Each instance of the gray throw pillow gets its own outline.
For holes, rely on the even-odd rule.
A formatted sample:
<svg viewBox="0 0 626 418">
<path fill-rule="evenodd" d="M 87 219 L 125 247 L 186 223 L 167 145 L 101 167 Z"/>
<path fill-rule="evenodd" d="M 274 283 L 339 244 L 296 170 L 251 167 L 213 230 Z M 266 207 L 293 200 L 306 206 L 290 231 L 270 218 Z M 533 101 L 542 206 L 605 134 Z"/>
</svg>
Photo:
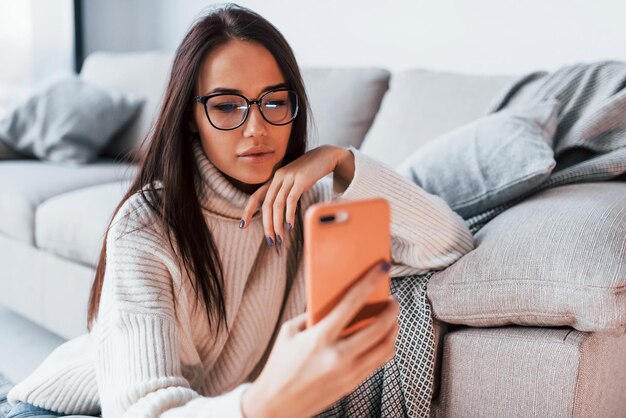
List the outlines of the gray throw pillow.
<svg viewBox="0 0 626 418">
<path fill-rule="evenodd" d="M 508 209 L 486 224 L 475 236 L 476 249 L 470 252 L 448 268 L 434 274 L 428 283 L 428 295 L 435 317 L 444 322 L 481 327 L 503 326 L 513 324 L 536 326 L 570 326 L 580 331 L 625 333 L 626 327 L 626 183 L 615 181 L 567 185 L 541 192 Z"/>
<path fill-rule="evenodd" d="M 0 140 L 11 149 L 27 157 L 33 157 L 56 163 L 86 163 L 94 160 L 116 132 L 134 117 L 141 104 L 140 100 L 118 92 L 106 91 L 83 82 L 74 76 L 53 80 L 7 114 L 0 122 Z"/>
<path fill-rule="evenodd" d="M 492 114 L 452 131 L 426 143 L 400 165 L 398 172 L 432 194 L 440 196 L 458 213 L 465 219 L 502 204 L 534 188 L 546 180 L 556 165 L 551 142 L 556 131 L 559 102 L 552 100 L 523 108 L 509 109 Z"/>
</svg>

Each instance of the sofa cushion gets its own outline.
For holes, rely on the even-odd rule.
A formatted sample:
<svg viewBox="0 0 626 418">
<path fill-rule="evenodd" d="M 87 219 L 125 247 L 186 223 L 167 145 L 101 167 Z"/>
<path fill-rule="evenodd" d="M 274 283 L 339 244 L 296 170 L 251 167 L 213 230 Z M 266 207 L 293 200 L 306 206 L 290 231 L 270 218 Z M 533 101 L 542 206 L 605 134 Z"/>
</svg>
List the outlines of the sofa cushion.
<svg viewBox="0 0 626 418">
<path fill-rule="evenodd" d="M 96 266 L 105 235 L 106 229 L 115 209 L 122 199 L 131 184 L 127 181 L 122 181 L 94 186 L 62 194 L 47 200 L 38 207 L 36 213 L 36 246 L 68 259 L 90 266 Z"/>
<path fill-rule="evenodd" d="M 362 145 L 362 151 L 395 168 L 399 163 L 426 142 L 448 131 L 470 122 L 484 114 L 495 96 L 517 78 L 509 76 L 486 76 L 458 74 L 421 70 L 407 70 L 393 74 L 388 92 L 384 98 L 380 110 Z"/>
<path fill-rule="evenodd" d="M 122 91 L 131 94 L 144 100 L 142 108 L 132 123 L 117 134 L 103 151 L 102 155 L 108 157 L 136 159 L 138 146 L 147 134 L 161 101 L 173 57 L 171 53 L 157 52 L 113 53 L 107 52 L 96 52 L 87 57 L 81 70 L 80 79 L 100 88 Z"/>
<path fill-rule="evenodd" d="M 34 244 L 35 224 L 35 210 L 41 203 L 54 196 L 70 191 L 98 184 L 116 181 L 133 176 L 137 167 L 103 160 L 89 165 L 72 167 L 30 160 L 19 161 L 3 161 L 0 165 L 0 233 L 7 235 L 29 244 Z"/>
<path fill-rule="evenodd" d="M 435 317 L 445 322 L 485 327 L 513 324 L 549 326 L 570 326 L 581 331 L 601 331 L 626 332 L 626 182 L 605 182 L 567 185 L 542 192 L 505 211 L 485 225 L 476 235 L 476 248 L 450 267 L 433 275 L 429 283 L 428 292 Z"/>
<path fill-rule="evenodd" d="M 302 73 L 310 103 L 313 121 L 310 136 L 309 149 L 324 144 L 331 144 L 346 147 L 352 146 L 359 148 L 377 113 L 384 95 L 388 88 L 390 76 L 389 71 L 381 69 L 324 69 L 304 68 Z"/>
<path fill-rule="evenodd" d="M 397 171 L 430 193 L 442 197 L 450 207 L 466 219 L 504 203 L 533 189 L 546 180 L 556 165 L 551 144 L 556 130 L 559 104 L 556 100 L 514 109 L 507 109 L 484 117 L 428 142 L 403 162 Z"/>
<path fill-rule="evenodd" d="M 4 118 L 0 120 L 0 140 L 10 145 L 12 149 L 27 156 L 58 163 L 79 164 L 92 162 L 111 139 L 114 133 L 119 130 L 134 117 L 141 103 L 139 99 L 120 92 L 101 89 L 83 81 L 72 75 L 50 79 L 33 94 L 17 106 Z"/>
</svg>

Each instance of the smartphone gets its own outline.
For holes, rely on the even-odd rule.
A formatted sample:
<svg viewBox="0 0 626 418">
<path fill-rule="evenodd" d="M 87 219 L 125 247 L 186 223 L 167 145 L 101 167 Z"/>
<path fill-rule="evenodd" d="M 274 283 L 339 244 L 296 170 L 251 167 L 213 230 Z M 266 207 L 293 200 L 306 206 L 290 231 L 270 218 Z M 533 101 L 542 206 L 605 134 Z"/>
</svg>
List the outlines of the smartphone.
<svg viewBox="0 0 626 418">
<path fill-rule="evenodd" d="M 343 297 L 350 287 L 372 267 L 383 260 L 391 262 L 390 211 L 388 202 L 382 198 L 367 199 L 322 203 L 314 204 L 306 210 L 304 222 L 304 249 L 305 277 L 307 296 L 307 327 L 313 326 L 332 310 Z M 342 338 L 368 325 L 387 306 L 390 293 L 390 279 L 389 273 L 371 295 L 363 308 L 351 321 L 341 334 Z"/>
</svg>

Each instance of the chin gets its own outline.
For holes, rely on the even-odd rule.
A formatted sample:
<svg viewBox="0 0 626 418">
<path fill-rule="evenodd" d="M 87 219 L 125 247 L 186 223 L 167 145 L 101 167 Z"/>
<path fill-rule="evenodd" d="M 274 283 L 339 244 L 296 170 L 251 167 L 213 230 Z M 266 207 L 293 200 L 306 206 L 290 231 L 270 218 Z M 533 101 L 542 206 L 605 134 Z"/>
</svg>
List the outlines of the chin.
<svg viewBox="0 0 626 418">
<path fill-rule="evenodd" d="M 272 177 L 272 171 L 265 169 L 258 168 L 255 172 L 249 172 L 242 176 L 237 178 L 240 182 L 252 185 L 256 185 L 260 184 L 265 183 Z"/>
<path fill-rule="evenodd" d="M 241 181 L 248 184 L 258 184 L 267 182 L 273 175 L 274 171 L 276 167 L 275 162 L 268 162 L 264 164 L 251 165 L 247 165 L 239 166 L 239 173 L 242 178 L 237 178 Z"/>
</svg>

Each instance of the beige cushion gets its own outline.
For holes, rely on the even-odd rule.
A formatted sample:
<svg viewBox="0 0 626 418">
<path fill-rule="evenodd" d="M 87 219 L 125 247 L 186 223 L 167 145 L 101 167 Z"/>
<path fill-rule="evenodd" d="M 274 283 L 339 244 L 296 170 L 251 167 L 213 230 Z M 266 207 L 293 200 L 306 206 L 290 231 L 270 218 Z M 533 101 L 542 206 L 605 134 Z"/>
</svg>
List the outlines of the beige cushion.
<svg viewBox="0 0 626 418">
<path fill-rule="evenodd" d="M 524 327 L 508 327 L 493 329 L 462 329 L 445 335 L 442 364 L 440 396 L 431 405 L 434 417 L 551 417 L 576 418 L 599 417 L 622 417 L 626 407 L 626 335 L 615 336 L 599 333 L 585 333 L 565 328 L 559 329 Z"/>
<path fill-rule="evenodd" d="M 87 165 L 71 166 L 60 165 L 33 160 L 20 160 L 16 161 L 4 161 L 0 163 L 0 233 L 32 245 L 34 241 L 35 221 L 35 212 L 38 205 L 54 196 L 89 186 L 111 182 L 131 177 L 135 174 L 135 167 L 106 160 Z"/>
<path fill-rule="evenodd" d="M 458 74 L 421 70 L 408 70 L 392 74 L 389 90 L 383 100 L 381 108 L 371 128 L 363 142 L 361 150 L 393 167 L 410 155 L 424 143 L 444 133 L 474 120 L 483 115 L 494 97 L 504 88 L 514 81 L 516 77 L 506 76 L 485 76 Z"/>
<path fill-rule="evenodd" d="M 309 142 L 310 149 L 323 144 L 332 144 L 346 147 L 351 146 L 359 148 L 377 113 L 384 95 L 388 88 L 390 75 L 389 71 L 381 69 L 318 69 L 311 68 L 301 70 L 311 107 L 313 122 Z"/>
<path fill-rule="evenodd" d="M 91 187 L 63 194 L 50 199 L 39 206 L 36 213 L 36 246 L 68 259 L 90 266 L 95 267 L 98 261 L 103 242 L 106 229 L 115 209 L 128 189 L 130 183 L 126 181 L 105 184 Z"/>
<path fill-rule="evenodd" d="M 445 322 L 484 327 L 511 324 L 536 325 L 567 325 L 582 331 L 626 332 L 626 190 L 626 184 L 622 182 L 606 182 L 569 185 L 545 191 L 507 210 L 492 220 L 475 235 L 477 248 L 446 269 L 434 274 L 429 283 L 428 292 L 435 317 Z"/>
</svg>

